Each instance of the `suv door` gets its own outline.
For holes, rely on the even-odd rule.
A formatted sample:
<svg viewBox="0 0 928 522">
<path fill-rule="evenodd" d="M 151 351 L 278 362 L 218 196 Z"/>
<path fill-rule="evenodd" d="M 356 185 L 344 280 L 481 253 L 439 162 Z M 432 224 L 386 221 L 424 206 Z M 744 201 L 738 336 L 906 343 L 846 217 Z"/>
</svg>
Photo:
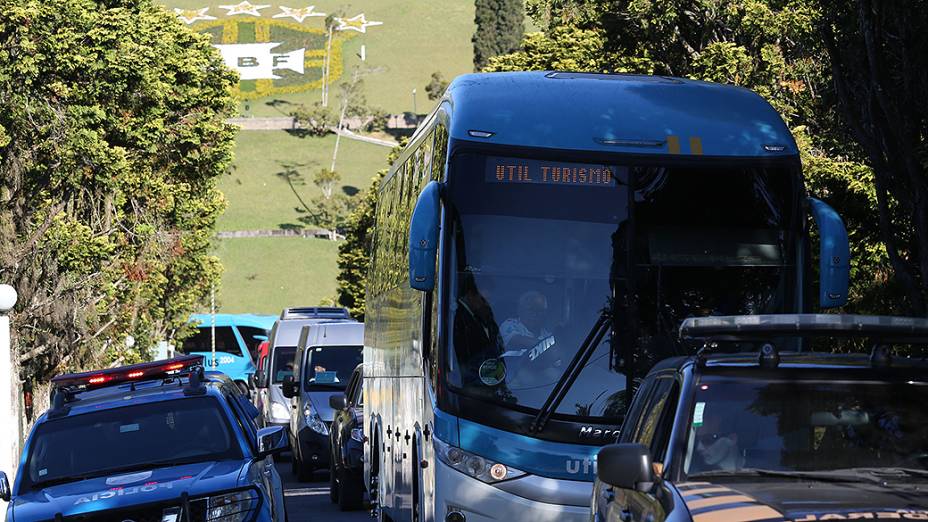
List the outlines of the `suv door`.
<svg viewBox="0 0 928 522">
<path fill-rule="evenodd" d="M 621 441 L 646 445 L 649 448 L 655 468 L 655 474 L 663 474 L 663 463 L 672 430 L 673 421 L 680 395 L 680 385 L 673 374 L 664 374 L 655 377 L 648 390 L 648 396 L 642 398 L 639 404 L 634 404 L 630 412 L 635 414 L 635 418 L 629 418 L 623 430 Z M 660 499 L 670 497 L 662 491 L 662 485 L 658 485 L 650 491 L 644 492 L 614 488 L 614 498 L 608 512 L 619 512 L 619 519 L 661 521 L 666 519 L 667 511 Z"/>
</svg>

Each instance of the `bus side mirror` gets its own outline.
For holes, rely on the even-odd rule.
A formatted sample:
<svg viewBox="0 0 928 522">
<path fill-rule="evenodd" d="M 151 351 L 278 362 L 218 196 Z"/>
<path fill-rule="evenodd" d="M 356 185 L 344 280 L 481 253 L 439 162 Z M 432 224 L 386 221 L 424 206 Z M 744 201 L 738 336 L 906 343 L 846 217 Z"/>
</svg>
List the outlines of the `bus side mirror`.
<svg viewBox="0 0 928 522">
<path fill-rule="evenodd" d="M 299 390 L 296 382 L 293 376 L 287 376 L 282 383 L 282 393 L 285 398 L 293 398 L 299 396 Z"/>
<path fill-rule="evenodd" d="M 6 502 L 10 502 L 11 498 L 11 490 L 9 482 L 7 476 L 4 472 L 0 471 L 0 500 Z"/>
<path fill-rule="evenodd" d="M 834 308 L 843 306 L 847 303 L 849 286 L 849 260 L 850 256 L 848 235 L 844 224 L 839 214 L 823 201 L 809 197 L 812 213 L 820 234 L 820 307 L 825 308 Z"/>
<path fill-rule="evenodd" d="M 440 183 L 431 180 L 425 187 L 419 196 L 411 219 L 409 233 L 409 281 L 411 288 L 422 291 L 432 291 L 435 284 L 435 271 L 440 225 Z"/>
</svg>

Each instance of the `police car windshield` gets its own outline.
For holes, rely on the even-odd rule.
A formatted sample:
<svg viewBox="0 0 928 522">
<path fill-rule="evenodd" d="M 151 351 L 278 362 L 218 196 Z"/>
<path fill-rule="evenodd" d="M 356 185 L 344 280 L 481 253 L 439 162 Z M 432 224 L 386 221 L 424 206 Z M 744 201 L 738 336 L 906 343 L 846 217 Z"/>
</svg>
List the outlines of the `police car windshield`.
<svg viewBox="0 0 928 522">
<path fill-rule="evenodd" d="M 893 380 L 870 379 L 865 376 L 854 380 L 841 380 L 840 374 L 829 378 L 805 378 L 792 376 L 783 380 L 720 376 L 704 376 L 696 388 L 683 470 L 691 477 L 706 474 L 759 470 L 802 472 L 845 470 L 852 468 L 895 468 L 928 469 L 928 411 L 924 406 L 928 400 L 928 381 L 903 379 Z"/>
<path fill-rule="evenodd" d="M 55 419 L 39 424 L 31 440 L 31 447 L 24 467 L 23 488 L 29 488 L 131 470 L 149 470 L 159 463 L 177 464 L 242 458 L 242 454 L 221 407 L 214 398 L 201 397 L 141 404 Z"/>
<path fill-rule="evenodd" d="M 304 381 L 304 388 L 309 391 L 315 388 L 324 388 L 345 389 L 355 367 L 362 362 L 362 346 L 323 346 L 321 347 L 314 347 L 307 351 L 307 362 Z"/>
<path fill-rule="evenodd" d="M 289 346 L 275 348 L 274 353 L 274 359 L 272 368 L 271 380 L 273 384 L 280 384 L 288 377 L 293 375 L 294 363 L 294 359 L 297 347 Z"/>
</svg>

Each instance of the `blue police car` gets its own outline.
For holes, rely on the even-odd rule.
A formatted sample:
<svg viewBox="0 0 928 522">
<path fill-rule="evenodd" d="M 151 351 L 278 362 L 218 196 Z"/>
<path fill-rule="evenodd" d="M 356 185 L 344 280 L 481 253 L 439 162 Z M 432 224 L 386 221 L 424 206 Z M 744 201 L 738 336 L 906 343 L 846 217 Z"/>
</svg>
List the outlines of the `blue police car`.
<svg viewBox="0 0 928 522">
<path fill-rule="evenodd" d="M 256 428 L 257 410 L 230 379 L 204 373 L 202 356 L 185 356 L 169 360 L 55 377 L 53 407 L 38 419 L 27 442 L 12 491 L 4 473 L 0 478 L 0 495 L 8 501 L 7 522 L 55 521 L 60 522 L 124 521 L 153 522 L 284 522 L 286 517 L 281 480 L 270 457 L 288 448 L 288 437 L 283 427 Z"/>
</svg>

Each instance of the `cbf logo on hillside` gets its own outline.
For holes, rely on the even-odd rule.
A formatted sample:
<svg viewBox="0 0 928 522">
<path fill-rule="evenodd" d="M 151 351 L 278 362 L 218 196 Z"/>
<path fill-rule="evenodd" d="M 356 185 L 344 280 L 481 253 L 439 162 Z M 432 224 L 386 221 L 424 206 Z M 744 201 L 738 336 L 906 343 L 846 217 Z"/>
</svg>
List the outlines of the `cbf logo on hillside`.
<svg viewBox="0 0 928 522">
<path fill-rule="evenodd" d="M 298 8 L 286 6 L 256 5 L 245 0 L 237 4 L 217 6 L 226 12 L 215 16 L 210 13 L 211 7 L 187 10 L 174 8 L 178 17 L 196 31 L 210 35 L 214 45 L 221 52 L 224 62 L 240 74 L 239 95 L 241 99 L 251 99 L 280 94 L 288 94 L 315 89 L 336 82 L 342 74 L 342 44 L 357 33 L 366 33 L 369 27 L 382 25 L 382 22 L 368 21 L 364 12 L 350 18 L 334 18 L 335 23 L 329 31 L 318 26 L 327 15 L 312 5 Z"/>
</svg>

